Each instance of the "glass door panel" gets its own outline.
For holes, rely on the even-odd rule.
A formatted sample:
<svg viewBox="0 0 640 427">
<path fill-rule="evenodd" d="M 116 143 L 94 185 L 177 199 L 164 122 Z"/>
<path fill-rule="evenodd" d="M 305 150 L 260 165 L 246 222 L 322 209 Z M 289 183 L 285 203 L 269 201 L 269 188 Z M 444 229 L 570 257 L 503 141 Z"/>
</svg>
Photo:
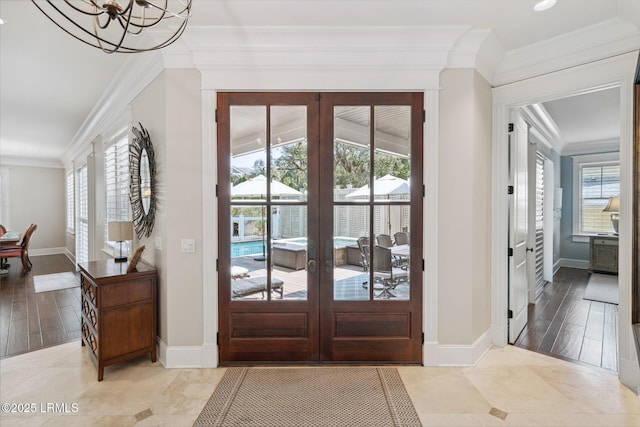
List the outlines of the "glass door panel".
<svg viewBox="0 0 640 427">
<path fill-rule="evenodd" d="M 374 204 L 373 209 L 373 232 L 376 237 L 372 253 L 372 269 L 373 282 L 382 286 L 382 291 L 374 293 L 374 299 L 392 299 L 401 300 L 410 298 L 410 266 L 409 259 L 410 251 L 409 240 L 404 241 L 399 234 L 402 244 L 395 241 L 396 233 L 407 232 L 409 228 L 411 162 L 411 106 L 395 105 L 393 106 L 374 106 L 374 131 L 373 170 L 374 174 L 373 187 Z"/>
</svg>

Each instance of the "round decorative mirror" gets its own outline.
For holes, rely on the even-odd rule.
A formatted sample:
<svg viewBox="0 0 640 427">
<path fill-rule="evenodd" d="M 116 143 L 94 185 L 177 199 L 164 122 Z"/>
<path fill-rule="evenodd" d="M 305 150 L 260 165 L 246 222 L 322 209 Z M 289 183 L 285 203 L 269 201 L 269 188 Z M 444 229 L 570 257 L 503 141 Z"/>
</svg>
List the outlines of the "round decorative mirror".
<svg viewBox="0 0 640 427">
<path fill-rule="evenodd" d="M 139 123 L 140 129 L 133 127 L 132 132 L 134 137 L 129 149 L 130 181 L 130 197 L 134 227 L 138 238 L 149 237 L 153 229 L 155 216 L 155 164 L 154 153 L 150 138 L 147 130 Z"/>
</svg>

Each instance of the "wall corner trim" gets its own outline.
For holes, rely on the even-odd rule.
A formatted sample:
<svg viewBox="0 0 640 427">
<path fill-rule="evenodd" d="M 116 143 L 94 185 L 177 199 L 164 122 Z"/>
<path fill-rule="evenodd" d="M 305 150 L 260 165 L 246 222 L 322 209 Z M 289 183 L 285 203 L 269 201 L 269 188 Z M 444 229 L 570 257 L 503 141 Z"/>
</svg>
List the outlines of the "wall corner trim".
<svg viewBox="0 0 640 427">
<path fill-rule="evenodd" d="M 213 368 L 217 367 L 217 360 L 215 356 L 216 347 L 215 344 L 204 344 L 201 346 L 167 346 L 165 342 L 157 337 L 158 353 L 158 361 L 166 368 Z"/>
<path fill-rule="evenodd" d="M 424 366 L 475 366 L 492 346 L 491 331 L 489 327 L 473 344 L 467 345 L 440 345 L 436 343 L 425 343 L 425 350 Z"/>
</svg>

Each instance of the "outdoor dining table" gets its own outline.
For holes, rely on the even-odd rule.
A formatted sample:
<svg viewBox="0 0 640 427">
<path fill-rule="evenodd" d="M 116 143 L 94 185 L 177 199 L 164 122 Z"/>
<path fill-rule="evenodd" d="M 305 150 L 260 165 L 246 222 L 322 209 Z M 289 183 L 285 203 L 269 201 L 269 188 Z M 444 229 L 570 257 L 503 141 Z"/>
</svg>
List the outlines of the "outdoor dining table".
<svg viewBox="0 0 640 427">
<path fill-rule="evenodd" d="M 406 244 L 404 245 L 399 245 L 393 246 L 389 249 L 391 249 L 391 254 L 394 256 L 403 257 L 407 257 L 407 259 L 410 255 L 410 245 Z"/>
</svg>

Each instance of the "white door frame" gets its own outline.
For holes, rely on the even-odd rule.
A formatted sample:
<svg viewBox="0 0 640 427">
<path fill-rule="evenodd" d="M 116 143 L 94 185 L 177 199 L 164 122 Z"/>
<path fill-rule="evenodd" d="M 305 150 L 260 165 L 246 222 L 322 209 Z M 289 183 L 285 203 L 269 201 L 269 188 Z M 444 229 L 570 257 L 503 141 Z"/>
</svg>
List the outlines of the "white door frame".
<svg viewBox="0 0 640 427">
<path fill-rule="evenodd" d="M 492 203 L 492 298 L 492 337 L 494 345 L 503 346 L 507 344 L 507 273 L 508 269 L 507 250 L 508 196 L 506 191 L 508 184 L 507 155 L 508 143 L 507 128 L 510 110 L 537 102 L 575 95 L 597 89 L 611 87 L 620 87 L 620 186 L 621 190 L 619 276 L 620 298 L 618 324 L 618 354 L 619 378 L 625 384 L 637 391 L 640 386 L 640 370 L 637 363 L 631 325 L 631 297 L 632 168 L 633 80 L 638 53 L 637 51 L 498 87 L 493 89 Z"/>
</svg>

